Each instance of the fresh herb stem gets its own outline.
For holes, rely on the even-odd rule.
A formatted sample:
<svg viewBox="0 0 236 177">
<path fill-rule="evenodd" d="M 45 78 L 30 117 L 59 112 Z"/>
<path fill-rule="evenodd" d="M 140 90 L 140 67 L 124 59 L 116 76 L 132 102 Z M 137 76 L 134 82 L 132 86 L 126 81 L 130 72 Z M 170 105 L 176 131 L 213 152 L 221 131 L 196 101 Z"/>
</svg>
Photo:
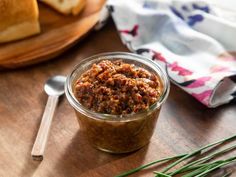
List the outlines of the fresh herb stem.
<svg viewBox="0 0 236 177">
<path fill-rule="evenodd" d="M 189 168 L 187 167 L 190 167 L 196 164 L 202 163 L 213 158 L 214 157 L 220 155 L 236 148 L 236 145 L 234 145 L 230 147 L 224 149 L 211 154 L 211 155 L 204 157 L 195 161 L 191 162 L 188 164 L 184 166 L 173 172 L 169 173 L 168 174 L 172 176 L 176 174 L 181 173 L 184 171 L 186 171 L 184 170 Z"/>
<path fill-rule="evenodd" d="M 204 171 L 196 176 L 194 177 L 202 177 L 211 172 L 219 168 L 227 165 L 231 163 L 236 162 L 236 159 L 235 161 L 236 157 L 233 158 L 235 158 L 233 161 L 232 159 L 228 161 L 226 161 L 222 163 L 221 163 L 218 165 L 205 171 Z"/>
<path fill-rule="evenodd" d="M 161 172 L 154 172 L 154 174 L 158 177 L 171 177 L 177 174 L 184 173 L 185 173 L 189 171 L 192 171 L 184 176 L 185 177 L 203 177 L 207 176 L 208 173 L 213 171 L 218 168 L 222 167 L 236 161 L 236 157 L 231 158 L 224 160 L 215 161 L 211 163 L 204 163 L 207 161 L 213 158 L 218 155 L 220 155 L 236 148 L 236 145 L 229 147 L 211 154 L 207 156 L 194 161 L 189 163 L 178 169 L 172 172 L 166 172 L 168 171 L 175 166 L 181 162 L 196 155 L 197 154 L 202 153 L 202 151 L 207 149 L 211 147 L 213 147 L 232 140 L 236 138 L 236 134 L 232 136 L 213 143 L 209 144 L 190 153 L 175 156 L 167 158 L 165 158 L 151 162 L 145 165 L 143 165 L 128 171 L 114 177 L 124 177 L 130 175 L 148 167 L 149 167 L 158 163 L 171 161 L 172 160 L 176 160 L 176 161 L 169 165 Z M 226 177 L 232 173 L 228 173 L 223 177 Z"/>
<path fill-rule="evenodd" d="M 233 135 L 233 136 L 226 138 L 210 144 L 203 147 L 194 151 L 193 152 L 186 155 L 181 158 L 168 166 L 165 168 L 164 169 L 162 172 L 163 173 L 165 173 L 172 168 L 181 162 L 196 155 L 196 154 L 200 153 L 204 150 L 216 145 L 218 145 L 231 140 L 235 138 L 236 138 L 236 135 Z"/>
<path fill-rule="evenodd" d="M 151 162 L 147 164 L 133 169 L 129 171 L 128 171 L 114 177 L 124 177 L 130 175 L 143 169 L 153 165 L 161 162 L 168 161 L 180 158 L 185 156 L 187 154 L 181 154 L 183 155 L 172 156 L 174 157 L 165 158 Z"/>
<path fill-rule="evenodd" d="M 232 173 L 233 172 L 229 172 L 224 175 L 221 177 L 229 177 Z"/>
<path fill-rule="evenodd" d="M 212 171 L 220 167 L 219 166 L 219 165 L 223 165 L 221 167 L 228 164 L 229 163 L 233 163 L 231 162 L 236 161 L 236 157 L 232 157 L 230 158 L 229 158 L 225 160 L 220 160 L 209 163 L 203 164 L 202 163 L 199 167 L 201 168 L 198 168 L 195 170 L 187 174 L 183 175 L 183 177 L 196 177 L 198 175 L 208 171 L 210 172 L 210 170 Z M 205 176 L 207 174 L 209 173 L 207 173 L 202 176 Z"/>
<path fill-rule="evenodd" d="M 156 174 L 155 177 L 171 177 L 171 176 L 167 174 L 162 174 L 164 173 L 154 171 L 154 174 Z"/>
<path fill-rule="evenodd" d="M 182 176 L 185 177 L 193 177 L 203 172 L 204 171 L 208 170 L 208 169 L 217 165 L 219 164 L 213 163 L 212 164 L 203 166 L 202 167 L 195 170 L 185 175 Z"/>
<path fill-rule="evenodd" d="M 175 175 L 188 172 L 191 171 L 197 170 L 197 169 L 205 167 L 212 165 L 212 163 L 204 163 L 202 164 L 194 165 L 186 168 L 182 170 L 175 174 Z M 169 175 L 172 173 L 165 173 Z"/>
<path fill-rule="evenodd" d="M 191 171 L 196 170 L 200 168 L 209 166 L 213 163 L 204 163 L 200 164 L 194 165 L 184 169 L 185 170 L 182 170 L 179 172 L 175 174 L 175 175 L 188 172 Z M 165 173 L 169 175 L 172 173 Z"/>
</svg>

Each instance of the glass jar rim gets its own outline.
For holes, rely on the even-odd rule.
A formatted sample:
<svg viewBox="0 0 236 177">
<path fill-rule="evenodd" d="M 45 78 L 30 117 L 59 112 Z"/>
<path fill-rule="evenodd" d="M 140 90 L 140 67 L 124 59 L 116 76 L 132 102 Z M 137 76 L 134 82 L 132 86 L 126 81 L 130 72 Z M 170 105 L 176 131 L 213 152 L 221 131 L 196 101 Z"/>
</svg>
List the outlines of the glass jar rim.
<svg viewBox="0 0 236 177">
<path fill-rule="evenodd" d="M 167 98 L 170 89 L 170 85 L 168 77 L 166 73 L 158 64 L 147 58 L 143 56 L 127 52 L 105 52 L 107 53 L 102 53 L 88 57 L 79 62 L 73 69 L 71 73 L 67 76 L 65 87 L 65 93 L 67 98 L 69 102 L 73 107 L 74 108 L 81 113 L 94 119 L 104 120 L 109 121 L 126 121 L 137 119 L 152 112 L 157 109 L 164 103 Z M 112 59 L 112 57 L 115 58 L 124 59 L 128 59 L 141 63 L 157 72 L 159 76 L 161 79 L 163 86 L 163 90 L 161 95 L 159 99 L 147 109 L 143 111 L 135 113 L 120 115 L 107 114 L 95 112 L 90 110 L 81 104 L 75 97 L 73 93 L 72 87 L 73 83 L 72 84 L 72 79 L 78 69 L 86 63 L 89 62 L 93 63 L 92 61 L 100 59 Z M 110 57 L 111 58 L 106 58 L 106 57 Z"/>
</svg>

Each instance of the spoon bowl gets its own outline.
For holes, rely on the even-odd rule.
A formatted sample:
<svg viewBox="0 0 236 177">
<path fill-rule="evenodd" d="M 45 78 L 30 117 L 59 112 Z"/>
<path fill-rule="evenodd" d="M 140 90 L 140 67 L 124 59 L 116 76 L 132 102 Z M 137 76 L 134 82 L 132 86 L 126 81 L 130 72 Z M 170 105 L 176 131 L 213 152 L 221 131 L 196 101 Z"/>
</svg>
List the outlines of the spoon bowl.
<svg viewBox="0 0 236 177">
<path fill-rule="evenodd" d="M 53 96 L 59 96 L 63 94 L 64 94 L 64 86 L 66 79 L 66 77 L 64 76 L 55 76 L 47 80 L 44 86 L 44 89 L 47 94 Z"/>
</svg>

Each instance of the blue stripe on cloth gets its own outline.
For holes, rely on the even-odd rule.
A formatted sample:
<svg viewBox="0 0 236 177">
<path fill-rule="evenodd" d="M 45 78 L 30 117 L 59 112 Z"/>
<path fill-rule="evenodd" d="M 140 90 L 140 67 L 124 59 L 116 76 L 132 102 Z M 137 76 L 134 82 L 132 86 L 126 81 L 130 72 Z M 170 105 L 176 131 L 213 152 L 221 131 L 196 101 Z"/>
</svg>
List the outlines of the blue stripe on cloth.
<svg viewBox="0 0 236 177">
<path fill-rule="evenodd" d="M 210 11 L 209 7 L 207 6 L 202 6 L 202 7 L 194 3 L 195 4 L 192 4 L 193 9 L 204 11 L 204 12 L 209 13 Z"/>
<path fill-rule="evenodd" d="M 188 17 L 189 20 L 188 23 L 190 26 L 193 26 L 198 22 L 204 21 L 202 20 L 204 19 L 202 15 L 198 14 L 197 15 L 193 15 Z"/>
<path fill-rule="evenodd" d="M 178 9 L 174 8 L 176 7 L 170 6 L 171 11 L 177 16 L 183 20 L 184 20 L 184 18 L 180 12 L 176 10 Z"/>
</svg>

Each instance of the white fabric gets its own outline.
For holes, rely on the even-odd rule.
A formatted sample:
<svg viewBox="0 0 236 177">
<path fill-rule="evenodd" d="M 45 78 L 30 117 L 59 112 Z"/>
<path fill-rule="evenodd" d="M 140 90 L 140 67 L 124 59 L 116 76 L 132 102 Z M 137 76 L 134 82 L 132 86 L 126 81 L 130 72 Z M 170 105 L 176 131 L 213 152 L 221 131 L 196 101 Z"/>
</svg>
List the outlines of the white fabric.
<svg viewBox="0 0 236 177">
<path fill-rule="evenodd" d="M 171 81 L 193 96 L 208 107 L 214 107 L 228 102 L 235 98 L 236 84 L 229 77 L 236 77 L 236 24 L 233 18 L 228 20 L 229 13 L 236 15 L 231 11 L 227 13 L 220 10 L 216 2 L 210 2 L 213 4 L 208 4 L 204 1 L 180 0 L 108 0 L 106 7 L 109 11 L 115 23 L 117 29 L 124 44 L 132 51 L 154 60 L 165 67 Z"/>
</svg>

